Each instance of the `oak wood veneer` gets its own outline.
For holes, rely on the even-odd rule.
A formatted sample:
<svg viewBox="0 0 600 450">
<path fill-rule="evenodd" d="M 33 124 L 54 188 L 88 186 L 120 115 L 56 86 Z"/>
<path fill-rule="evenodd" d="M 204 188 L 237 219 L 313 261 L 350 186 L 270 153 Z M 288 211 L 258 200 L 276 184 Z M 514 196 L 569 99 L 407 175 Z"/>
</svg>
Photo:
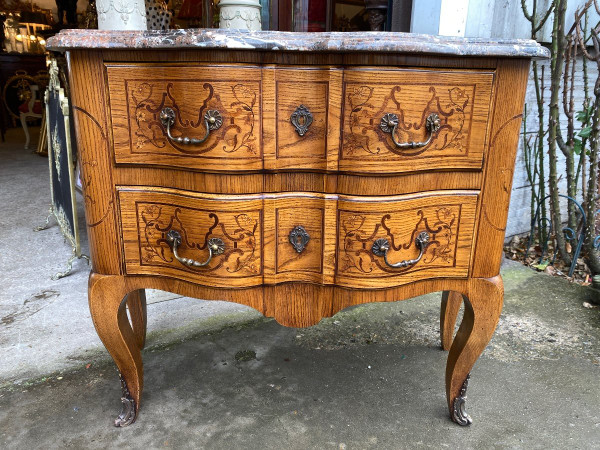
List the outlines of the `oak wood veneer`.
<svg viewBox="0 0 600 450">
<path fill-rule="evenodd" d="M 522 109 L 530 59 L 547 53 L 532 41 L 437 40 L 437 47 L 427 38 L 396 34 L 295 34 L 186 31 L 169 33 L 63 32 L 48 43 L 54 51 L 68 51 L 73 109 L 78 141 L 93 270 L 89 282 L 89 305 L 97 332 L 121 371 L 123 410 L 114 424 L 125 427 L 137 418 L 143 385 L 142 349 L 145 341 L 146 311 L 144 288 L 154 288 L 203 299 L 221 299 L 248 305 L 286 326 L 307 327 L 349 306 L 370 302 L 402 300 L 434 291 L 443 291 L 440 322 L 442 347 L 449 351 L 446 373 L 447 400 L 451 418 L 464 426 L 472 421 L 464 409 L 469 372 L 494 332 L 503 304 L 503 289 L 499 269 Z M 398 116 L 393 138 L 401 142 L 428 142 L 399 149 L 380 121 L 388 112 Z M 463 320 L 454 338 L 454 325 L 461 303 L 465 304 Z M 187 145 L 183 137 L 202 139 L 210 131 L 203 144 Z M 165 121 L 164 107 L 174 110 L 172 122 Z"/>
</svg>

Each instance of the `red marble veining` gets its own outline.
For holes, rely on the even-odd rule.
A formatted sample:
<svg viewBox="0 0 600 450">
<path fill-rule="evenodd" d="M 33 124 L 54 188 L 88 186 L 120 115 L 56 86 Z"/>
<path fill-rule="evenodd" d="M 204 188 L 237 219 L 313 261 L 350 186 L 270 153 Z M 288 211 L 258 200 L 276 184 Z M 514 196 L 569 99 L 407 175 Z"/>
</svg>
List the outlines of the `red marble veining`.
<svg viewBox="0 0 600 450">
<path fill-rule="evenodd" d="M 206 29 L 186 29 L 185 30 L 145 31 L 64 30 L 48 40 L 47 49 L 54 51 L 64 51 L 70 49 L 141 49 L 184 48 L 270 50 L 321 52 L 383 52 L 416 53 L 440 55 L 502 57 L 520 57 L 538 59 L 547 59 L 550 51 L 532 40 L 501 40 L 477 38 L 462 38 L 386 32 L 318 33 L 295 33 L 291 32 Z"/>
</svg>

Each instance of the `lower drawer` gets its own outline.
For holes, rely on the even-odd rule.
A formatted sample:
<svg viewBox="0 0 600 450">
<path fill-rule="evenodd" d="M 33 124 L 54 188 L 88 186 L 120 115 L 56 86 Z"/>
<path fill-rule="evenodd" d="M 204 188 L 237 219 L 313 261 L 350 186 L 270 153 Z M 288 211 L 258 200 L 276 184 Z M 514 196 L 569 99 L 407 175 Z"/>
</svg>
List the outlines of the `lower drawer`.
<svg viewBox="0 0 600 450">
<path fill-rule="evenodd" d="M 163 188 L 132 188 L 122 187 L 118 190 L 123 238 L 125 266 L 127 274 L 146 274 L 170 276 L 205 285 L 217 287 L 244 287 L 260 285 L 263 281 L 262 243 L 263 227 L 263 201 L 260 195 L 247 195 L 242 199 L 222 195 L 200 194 Z M 177 249 L 179 257 L 205 263 L 211 254 L 209 243 L 219 242 L 218 248 L 207 263 L 201 267 L 186 264 L 176 258 L 173 251 L 173 242 L 169 240 L 169 232 L 176 232 L 181 238 Z M 210 241 L 215 238 L 221 241 Z"/>
<path fill-rule="evenodd" d="M 312 193 L 282 193 L 229 196 L 150 187 L 119 187 L 118 191 L 123 239 L 125 269 L 127 274 L 171 276 L 204 285 L 218 287 L 245 287 L 286 282 L 306 282 L 372 289 L 401 285 L 428 278 L 463 278 L 468 276 L 478 193 L 474 191 L 443 191 L 391 197 L 365 197 Z"/>
<path fill-rule="evenodd" d="M 478 193 L 465 191 L 439 191 L 429 193 L 394 197 L 352 198 L 346 197 L 338 199 L 338 224 L 336 285 L 357 288 L 378 288 L 396 286 L 428 278 L 467 277 L 469 269 Z"/>
</svg>

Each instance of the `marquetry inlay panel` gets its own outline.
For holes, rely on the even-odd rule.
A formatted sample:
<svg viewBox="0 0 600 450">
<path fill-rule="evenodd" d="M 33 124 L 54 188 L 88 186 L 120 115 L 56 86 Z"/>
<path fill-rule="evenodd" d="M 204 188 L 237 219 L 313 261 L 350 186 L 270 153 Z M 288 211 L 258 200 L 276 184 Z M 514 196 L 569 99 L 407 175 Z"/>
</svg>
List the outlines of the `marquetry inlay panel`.
<svg viewBox="0 0 600 450">
<path fill-rule="evenodd" d="M 342 146 L 339 165 L 339 169 L 360 172 L 388 172 L 426 170 L 438 168 L 463 168 L 480 169 L 485 148 L 494 74 L 489 72 L 471 72 L 427 70 L 379 70 L 357 69 L 344 72 L 343 127 Z M 426 120 L 432 114 L 439 116 L 439 130 L 434 132 L 430 143 L 422 148 L 399 149 L 394 143 L 390 134 L 381 128 L 381 119 L 387 114 L 395 114 L 399 120 L 394 135 L 398 143 L 427 141 Z"/>
<path fill-rule="evenodd" d="M 146 164 L 213 170 L 218 171 L 260 169 L 262 165 L 261 69 L 244 66 L 204 66 L 185 67 L 144 65 L 135 67 L 110 64 L 107 68 L 109 86 L 115 156 L 117 163 Z M 210 131 L 208 139 L 200 145 L 189 145 L 177 142 L 167 137 L 165 126 L 161 123 L 160 114 L 167 106 L 176 113 L 171 136 L 201 139 L 207 133 L 204 115 L 209 111 L 218 111 L 222 119 L 220 128 Z"/>
<path fill-rule="evenodd" d="M 204 195 L 159 189 L 138 189 L 121 188 L 119 192 L 126 272 L 132 274 L 167 274 L 182 279 L 227 286 L 240 286 L 261 284 L 262 280 L 262 200 L 249 196 L 247 200 L 235 200 L 224 196 Z M 225 244 L 224 253 L 213 257 L 209 265 L 200 268 L 188 267 L 176 260 L 167 239 L 167 233 L 173 229 L 183 237 L 179 252 L 182 257 L 205 261 L 208 255 L 207 243 L 210 238 L 220 238 Z"/>
<path fill-rule="evenodd" d="M 436 193 L 394 198 L 370 198 L 366 199 L 354 198 L 340 199 L 338 203 L 338 258 L 336 280 L 338 284 L 356 287 L 371 287 L 375 279 L 378 286 L 392 286 L 430 277 L 460 277 L 468 274 L 477 199 L 477 193 L 456 192 L 452 193 Z M 376 239 L 386 239 L 391 243 L 388 258 L 392 264 L 402 260 L 414 259 L 419 253 L 415 240 L 420 232 L 427 232 L 430 240 L 420 261 L 403 268 L 390 268 L 382 257 L 374 254 L 372 248 Z"/>
</svg>

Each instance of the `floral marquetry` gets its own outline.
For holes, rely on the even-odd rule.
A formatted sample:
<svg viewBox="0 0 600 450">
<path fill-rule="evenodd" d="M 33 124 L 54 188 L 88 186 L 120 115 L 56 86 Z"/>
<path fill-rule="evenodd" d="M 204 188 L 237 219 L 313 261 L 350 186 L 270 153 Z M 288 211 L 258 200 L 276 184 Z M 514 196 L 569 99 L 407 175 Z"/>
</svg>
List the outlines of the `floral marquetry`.
<svg viewBox="0 0 600 450">
<path fill-rule="evenodd" d="M 446 372 L 447 407 L 454 422 L 468 424 L 465 406 L 467 376 L 492 335 L 502 309 L 503 287 L 499 271 L 509 197 L 530 57 L 547 53 L 536 43 L 417 37 L 379 33 L 313 34 L 268 32 L 238 33 L 215 30 L 178 30 L 166 33 L 62 32 L 49 47 L 69 53 L 71 84 L 93 271 L 89 283 L 90 312 L 99 335 L 123 376 L 123 397 L 128 405 L 118 423 L 132 424 L 142 401 L 143 373 L 142 354 L 146 315 L 143 289 L 158 289 L 189 297 L 231 301 L 250 306 L 286 326 L 307 327 L 352 305 L 400 300 L 446 290 L 442 303 L 443 345 L 450 348 Z M 452 334 L 460 301 L 465 305 L 460 333 Z"/>
<path fill-rule="evenodd" d="M 477 197 L 473 195 L 455 196 L 437 195 L 392 202 L 382 201 L 375 205 L 357 199 L 339 204 L 338 275 L 348 286 L 365 285 L 365 280 L 374 279 L 387 285 L 397 284 L 434 275 L 438 277 L 460 276 L 467 273 L 470 255 L 470 240 L 474 224 Z M 401 261 L 414 261 L 409 264 L 396 264 Z"/>
<path fill-rule="evenodd" d="M 459 72 L 415 71 L 410 70 L 384 71 L 370 71 L 350 70 L 345 72 L 344 91 L 343 143 L 339 168 L 364 171 L 388 172 L 450 167 L 475 168 L 481 167 L 487 132 L 487 121 L 493 75 L 484 73 L 464 75 Z"/>
<path fill-rule="evenodd" d="M 212 169 L 217 171 L 234 170 L 242 164 L 246 167 L 262 168 L 261 117 L 261 91 L 260 70 L 248 67 L 240 68 L 224 67 L 219 70 L 212 70 L 196 67 L 187 69 L 171 67 L 139 67 L 134 69 L 117 66 L 108 68 L 109 85 L 113 115 L 113 129 L 117 163 L 152 164 L 167 166 L 180 166 Z M 151 72 L 157 77 L 151 82 L 146 80 Z"/>
<path fill-rule="evenodd" d="M 214 197 L 174 195 L 168 191 L 158 192 L 126 190 L 120 193 L 121 211 L 128 211 L 122 217 L 124 233 L 127 237 L 125 248 L 126 268 L 128 273 L 137 274 L 168 273 L 179 278 L 197 280 L 210 279 L 214 282 L 225 284 L 253 285 L 262 281 L 262 206 L 260 201 L 250 198 L 246 201 L 240 201 L 219 203 Z M 209 255 L 209 246 L 211 246 L 211 259 L 206 265 L 186 264 L 181 261 L 205 261 Z M 177 256 L 173 248 L 173 240 L 177 241 Z"/>
</svg>

